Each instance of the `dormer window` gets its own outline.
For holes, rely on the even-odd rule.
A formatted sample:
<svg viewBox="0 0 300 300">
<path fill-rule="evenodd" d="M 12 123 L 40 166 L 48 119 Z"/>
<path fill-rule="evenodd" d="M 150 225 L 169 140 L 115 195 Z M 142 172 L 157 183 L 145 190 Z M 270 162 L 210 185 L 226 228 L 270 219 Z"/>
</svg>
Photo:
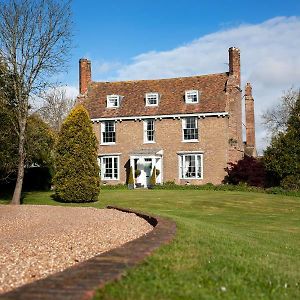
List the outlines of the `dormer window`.
<svg viewBox="0 0 300 300">
<path fill-rule="evenodd" d="M 159 101 L 159 93 L 146 93 L 146 97 L 145 95 L 146 101 L 146 106 L 157 106 Z"/>
<path fill-rule="evenodd" d="M 110 108 L 118 108 L 120 105 L 121 96 L 119 95 L 107 95 L 107 107 Z"/>
<path fill-rule="evenodd" d="M 189 91 L 185 91 L 185 102 L 190 104 L 191 103 L 198 103 L 199 101 L 199 94 L 198 90 L 187 90 Z"/>
</svg>

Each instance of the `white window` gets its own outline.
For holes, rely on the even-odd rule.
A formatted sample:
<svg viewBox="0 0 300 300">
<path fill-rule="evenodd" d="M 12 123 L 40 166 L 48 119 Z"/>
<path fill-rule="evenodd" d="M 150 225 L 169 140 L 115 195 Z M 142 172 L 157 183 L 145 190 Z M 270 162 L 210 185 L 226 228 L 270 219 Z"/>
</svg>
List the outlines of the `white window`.
<svg viewBox="0 0 300 300">
<path fill-rule="evenodd" d="M 101 174 L 101 180 L 119 180 L 119 156 L 104 156 L 100 158 Z"/>
<path fill-rule="evenodd" d="M 155 141 L 155 121 L 154 119 L 144 120 L 144 143 L 154 143 Z"/>
<path fill-rule="evenodd" d="M 107 107 L 110 108 L 118 108 L 120 105 L 120 99 L 121 99 L 120 95 L 107 95 Z"/>
<path fill-rule="evenodd" d="M 179 156 L 179 171 L 180 179 L 203 179 L 203 154 L 183 154 Z"/>
<path fill-rule="evenodd" d="M 116 140 L 115 123 L 114 121 L 106 121 L 101 123 L 101 144 L 114 144 Z"/>
<path fill-rule="evenodd" d="M 197 121 L 197 117 L 188 117 L 182 119 L 183 135 L 183 141 L 198 141 L 198 134 Z"/>
<path fill-rule="evenodd" d="M 159 94 L 157 93 L 146 93 L 146 106 L 157 106 L 158 104 L 159 98 Z"/>
<path fill-rule="evenodd" d="M 185 92 L 185 102 L 188 103 L 198 103 L 199 101 L 199 94 L 198 90 L 189 90 Z"/>
</svg>

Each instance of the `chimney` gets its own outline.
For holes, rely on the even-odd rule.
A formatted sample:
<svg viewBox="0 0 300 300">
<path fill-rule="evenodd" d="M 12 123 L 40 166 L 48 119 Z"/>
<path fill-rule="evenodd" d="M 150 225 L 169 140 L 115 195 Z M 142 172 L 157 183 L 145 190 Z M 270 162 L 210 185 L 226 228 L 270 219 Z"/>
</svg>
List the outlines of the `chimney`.
<svg viewBox="0 0 300 300">
<path fill-rule="evenodd" d="M 89 84 L 91 83 L 91 63 L 88 59 L 84 59 L 84 58 L 79 60 L 79 90 L 80 94 L 84 94 L 87 92 Z"/>
<path fill-rule="evenodd" d="M 245 89 L 245 108 L 246 128 L 246 146 L 251 148 L 255 148 L 255 127 L 254 106 L 254 100 L 252 94 L 252 88 L 250 83 L 247 83 Z"/>
<path fill-rule="evenodd" d="M 236 77 L 238 85 L 240 86 L 240 52 L 239 48 L 234 47 L 230 47 L 228 51 L 229 51 L 229 74 L 234 76 L 235 77 Z"/>
</svg>

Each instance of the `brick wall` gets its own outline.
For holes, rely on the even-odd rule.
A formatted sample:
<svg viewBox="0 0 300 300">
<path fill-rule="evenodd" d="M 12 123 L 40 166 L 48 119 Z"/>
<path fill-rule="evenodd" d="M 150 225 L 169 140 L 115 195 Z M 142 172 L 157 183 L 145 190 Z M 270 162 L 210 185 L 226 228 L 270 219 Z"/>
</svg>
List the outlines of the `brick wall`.
<svg viewBox="0 0 300 300">
<path fill-rule="evenodd" d="M 106 181 L 111 184 L 126 182 L 126 171 L 125 166 L 129 158 L 129 153 L 142 149 L 160 149 L 164 150 L 163 159 L 163 181 L 174 181 L 177 183 L 185 183 L 186 180 L 179 180 L 178 159 L 177 151 L 203 151 L 203 180 L 188 179 L 191 184 L 201 184 L 210 182 L 216 184 L 221 183 L 225 175 L 224 169 L 227 165 L 228 157 L 228 123 L 229 121 L 227 117 L 207 117 L 204 119 L 198 119 L 199 138 L 199 142 L 193 143 L 182 142 L 182 120 L 164 119 L 155 121 L 155 144 L 144 144 L 143 141 L 143 121 L 137 121 L 129 120 L 116 123 L 116 145 L 99 145 L 99 155 L 113 153 L 121 153 L 120 160 L 120 181 Z M 100 140 L 100 123 L 94 123 L 94 130 L 99 142 Z"/>
</svg>

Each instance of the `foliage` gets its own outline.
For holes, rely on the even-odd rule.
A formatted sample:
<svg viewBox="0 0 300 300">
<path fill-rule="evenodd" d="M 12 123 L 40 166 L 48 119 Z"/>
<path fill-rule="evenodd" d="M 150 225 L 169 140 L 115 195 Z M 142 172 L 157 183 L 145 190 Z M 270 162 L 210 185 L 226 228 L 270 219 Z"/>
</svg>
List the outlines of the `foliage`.
<svg viewBox="0 0 300 300">
<path fill-rule="evenodd" d="M 141 170 L 137 169 L 135 171 L 135 178 L 139 177 L 141 173 Z"/>
<path fill-rule="evenodd" d="M 268 128 L 271 133 L 276 135 L 280 132 L 284 132 L 287 130 L 289 118 L 293 111 L 294 111 L 299 93 L 299 91 L 291 89 L 284 93 L 281 99 L 280 103 L 270 109 L 266 110 L 262 117 L 264 125 Z"/>
<path fill-rule="evenodd" d="M 156 185 L 156 168 L 155 165 L 152 171 L 152 174 L 150 180 L 150 186 L 153 187 Z"/>
<path fill-rule="evenodd" d="M 35 97 L 42 91 L 51 85 L 50 79 L 54 77 L 57 78 L 57 73 L 63 70 L 66 64 L 71 45 L 71 40 L 72 36 L 71 31 L 72 26 L 70 1 L 46 0 L 0 0 L 0 44 L 1 62 L 7 69 L 10 76 L 4 78 L 5 86 L 11 86 L 13 97 L 5 99 L 9 101 L 11 117 L 10 119 L 13 130 L 17 133 L 18 155 L 18 167 L 16 185 L 11 204 L 20 204 L 20 200 L 23 182 L 26 154 L 25 144 L 26 140 L 26 129 L 31 105 Z"/>
<path fill-rule="evenodd" d="M 128 180 L 128 185 L 133 185 L 134 183 L 133 169 L 132 165 L 130 168 Z"/>
<path fill-rule="evenodd" d="M 26 128 L 26 135 L 27 137 L 25 143 L 26 154 L 25 161 L 25 165 L 27 169 L 33 166 L 37 166 L 48 169 L 51 175 L 53 171 L 53 152 L 56 136 L 52 130 L 36 115 L 29 116 Z M 1 121 L 0 132 L 0 181 L 2 180 L 6 182 L 13 181 L 15 182 L 16 174 L 18 163 L 18 140 L 16 131 L 13 130 L 9 115 L 3 111 L 0 110 L 0 117 Z"/>
<path fill-rule="evenodd" d="M 264 161 L 267 169 L 277 175 L 281 181 L 281 184 L 286 187 L 292 185 L 294 189 L 297 185 L 298 178 L 300 177 L 300 95 L 299 93 L 294 107 L 289 116 L 287 123 L 287 128 L 286 132 L 280 132 L 273 137 L 270 145 L 264 153 Z"/>
<path fill-rule="evenodd" d="M 160 174 L 160 170 L 158 169 L 156 169 L 156 176 L 159 176 Z"/>
<path fill-rule="evenodd" d="M 38 113 L 41 117 L 54 131 L 59 132 L 59 131 L 64 120 L 67 116 L 74 105 L 75 101 L 66 95 L 66 90 L 62 87 L 56 87 L 46 92 L 43 92 L 41 96 L 44 101 L 43 102 L 42 106 L 38 109 L 36 113 Z"/>
<path fill-rule="evenodd" d="M 92 127 L 88 113 L 82 105 L 77 105 L 71 112 L 63 124 L 58 139 L 56 151 L 56 167 L 54 179 L 55 193 L 57 199 L 64 202 L 86 202 L 97 201 L 100 189 L 99 167 L 97 161 L 97 142 Z"/>
<path fill-rule="evenodd" d="M 235 185 L 242 183 L 247 184 L 251 186 L 261 187 L 265 187 L 266 183 L 266 172 L 265 167 L 262 161 L 253 157 L 247 156 L 246 155 L 236 163 L 229 163 L 227 168 L 224 170 L 228 173 L 224 179 L 223 183 L 227 183 Z"/>
</svg>

